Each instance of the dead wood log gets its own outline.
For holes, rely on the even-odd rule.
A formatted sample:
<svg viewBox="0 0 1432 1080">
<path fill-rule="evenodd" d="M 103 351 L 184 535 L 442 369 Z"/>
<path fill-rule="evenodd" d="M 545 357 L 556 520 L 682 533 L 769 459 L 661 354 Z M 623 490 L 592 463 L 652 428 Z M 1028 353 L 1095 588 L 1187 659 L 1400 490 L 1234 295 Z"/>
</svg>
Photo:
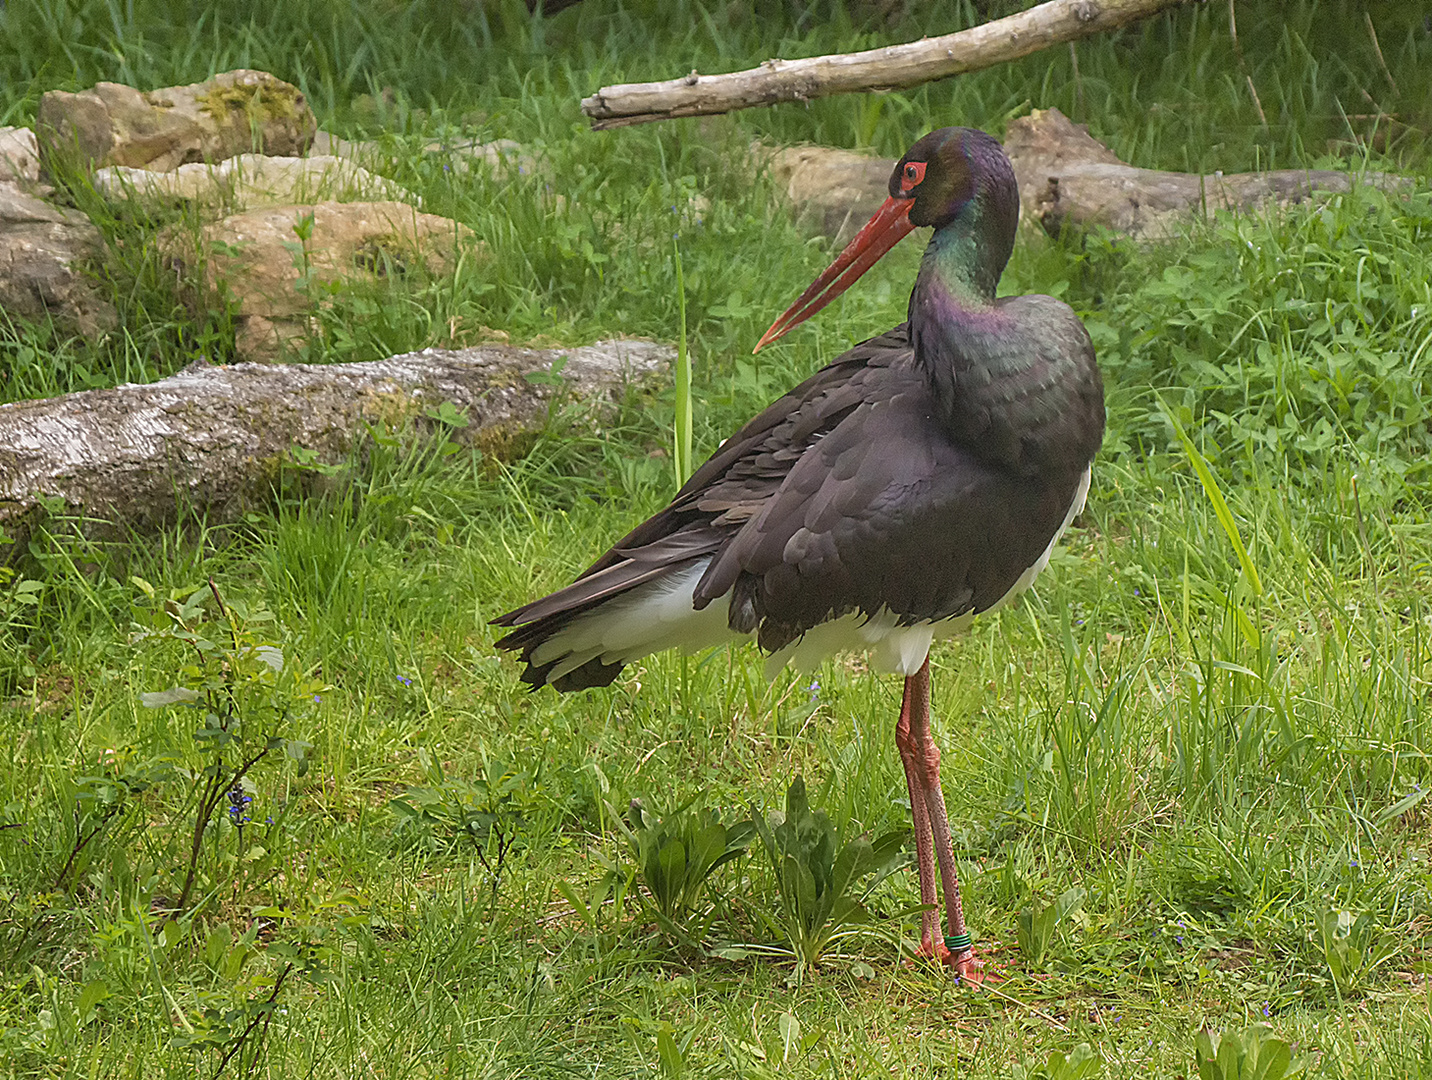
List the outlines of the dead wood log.
<svg viewBox="0 0 1432 1080">
<path fill-rule="evenodd" d="M 1344 193 L 1356 182 L 1392 191 L 1409 187 L 1409 178 L 1371 172 L 1356 178 L 1346 171 L 1294 169 L 1255 173 L 1215 173 L 1204 175 L 1138 168 L 1122 162 L 1109 148 L 1092 137 L 1083 125 L 1075 125 L 1058 110 L 1050 108 L 1010 122 L 1004 145 L 1015 170 L 1024 220 L 1037 222 L 1053 236 L 1065 228 L 1099 227 L 1140 240 L 1160 240 L 1184 234 L 1195 216 L 1211 217 L 1219 211 L 1248 211 L 1289 206 L 1311 198 L 1315 192 Z"/>
<path fill-rule="evenodd" d="M 1081 125 L 1076 125 L 1052 107 L 1011 121 L 1003 142 L 1018 181 L 1022 221 L 1036 223 L 1056 237 L 1063 229 L 1095 227 L 1146 242 L 1184 236 L 1194 218 L 1224 211 L 1250 212 L 1285 207 L 1324 193 L 1348 192 L 1355 182 L 1389 191 L 1408 190 L 1411 178 L 1380 173 L 1298 169 L 1238 174 L 1217 172 L 1204 175 L 1145 169 L 1126 164 Z M 844 244 L 888 196 L 888 179 L 896 161 L 818 145 L 778 148 L 753 142 L 752 159 L 757 169 L 768 169 L 798 219 Z"/>
<path fill-rule="evenodd" d="M 595 130 L 672 118 L 725 113 L 746 108 L 859 91 L 898 89 L 1011 61 L 1052 46 L 1120 27 L 1182 3 L 1187 0 L 1050 0 L 1025 11 L 952 34 L 859 53 L 837 54 L 793 60 L 771 59 L 748 71 L 704 76 L 695 72 L 675 80 L 608 86 L 581 102 Z"/>
<path fill-rule="evenodd" d="M 222 522 L 270 499 L 282 466 L 301 447 L 317 462 L 335 464 L 353 460 L 375 424 L 399 428 L 449 403 L 465 413 L 469 423 L 452 436 L 498 452 L 545 423 L 553 393 L 609 402 L 631 379 L 649 375 L 675 354 L 669 346 L 631 340 L 564 349 L 528 349 L 494 345 L 455 350 L 429 349 L 380 361 L 332 365 L 196 365 L 161 382 L 74 393 L 57 398 L 0 405 L 0 530 L 23 541 L 37 517 L 62 505 L 65 513 L 81 515 L 102 536 L 163 527 L 188 510 Z M 21 544 L 0 546 L 0 562 L 13 558 Z M 551 371 L 561 361 L 560 377 L 528 379 Z"/>
</svg>

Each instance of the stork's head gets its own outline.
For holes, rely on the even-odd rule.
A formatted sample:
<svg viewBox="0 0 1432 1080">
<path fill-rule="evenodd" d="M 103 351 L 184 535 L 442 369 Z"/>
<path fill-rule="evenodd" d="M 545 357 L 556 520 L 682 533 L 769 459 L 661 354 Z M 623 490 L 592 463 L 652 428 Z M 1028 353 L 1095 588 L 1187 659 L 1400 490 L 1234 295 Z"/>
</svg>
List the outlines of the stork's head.
<svg viewBox="0 0 1432 1080">
<path fill-rule="evenodd" d="M 1003 251 L 998 260 L 1001 269 L 1012 250 L 1018 215 L 1018 196 L 1013 170 L 999 142 L 984 132 L 971 128 L 949 127 L 929 133 L 914 144 L 895 166 L 889 182 L 889 198 L 829 267 L 766 332 L 753 352 L 773 341 L 829 304 L 916 227 L 929 226 L 938 231 L 963 228 L 983 232 L 983 238 Z"/>
</svg>

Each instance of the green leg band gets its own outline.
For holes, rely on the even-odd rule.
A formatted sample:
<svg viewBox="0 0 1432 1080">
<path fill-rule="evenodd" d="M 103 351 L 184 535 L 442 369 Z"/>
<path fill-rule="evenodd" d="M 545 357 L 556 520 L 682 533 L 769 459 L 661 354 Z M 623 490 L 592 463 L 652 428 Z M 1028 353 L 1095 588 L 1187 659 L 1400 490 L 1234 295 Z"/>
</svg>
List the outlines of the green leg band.
<svg viewBox="0 0 1432 1080">
<path fill-rule="evenodd" d="M 972 940 L 969 932 L 958 935 L 946 935 L 943 941 L 950 953 L 957 957 L 966 951 L 972 948 Z"/>
</svg>

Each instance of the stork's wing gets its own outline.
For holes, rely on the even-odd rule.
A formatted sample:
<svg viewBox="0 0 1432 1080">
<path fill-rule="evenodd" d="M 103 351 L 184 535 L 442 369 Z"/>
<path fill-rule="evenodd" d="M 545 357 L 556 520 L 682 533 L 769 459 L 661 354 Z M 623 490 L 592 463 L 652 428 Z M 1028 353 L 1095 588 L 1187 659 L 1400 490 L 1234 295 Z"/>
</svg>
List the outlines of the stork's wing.
<svg viewBox="0 0 1432 1080">
<path fill-rule="evenodd" d="M 854 611 L 872 615 L 886 609 L 904 625 L 982 611 L 996 604 L 1041 557 L 1065 521 L 1087 462 L 1079 462 L 1066 475 L 1027 477 L 1012 473 L 951 442 L 935 422 L 926 384 L 912 380 L 884 387 L 892 393 L 858 404 L 794 463 L 780 485 L 717 554 L 695 592 L 698 607 L 732 590 L 729 619 L 733 630 L 757 631 L 761 648 L 777 651 L 820 623 Z"/>
<path fill-rule="evenodd" d="M 670 505 L 634 529 L 595 562 L 572 585 L 492 620 L 494 625 L 520 628 L 496 642 L 499 648 L 529 650 L 577 616 L 622 593 L 718 551 L 766 503 L 807 450 L 872 393 L 871 383 L 884 379 L 892 365 L 911 356 L 907 327 L 903 325 L 854 347 L 768 407 L 727 440 L 682 488 Z"/>
</svg>

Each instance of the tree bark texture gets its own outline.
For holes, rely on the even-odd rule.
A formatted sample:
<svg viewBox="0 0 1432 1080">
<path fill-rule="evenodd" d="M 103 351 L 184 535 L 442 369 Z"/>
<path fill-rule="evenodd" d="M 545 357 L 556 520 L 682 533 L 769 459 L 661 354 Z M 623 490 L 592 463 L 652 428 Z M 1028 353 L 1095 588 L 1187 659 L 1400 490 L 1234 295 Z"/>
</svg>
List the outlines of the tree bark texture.
<svg viewBox="0 0 1432 1080">
<path fill-rule="evenodd" d="M 57 398 L 0 405 L 0 529 L 22 542 L 45 507 L 93 519 L 97 533 L 113 535 L 162 527 L 187 509 L 221 522 L 270 499 L 282 465 L 297 447 L 312 452 L 316 462 L 337 464 L 354 458 L 374 424 L 398 429 L 449 403 L 465 413 L 469 423 L 451 436 L 497 453 L 512 448 L 513 439 L 544 425 L 554 392 L 611 404 L 629 381 L 651 374 L 675 355 L 671 347 L 629 339 L 567 349 L 526 349 L 495 345 L 456 350 L 429 349 L 380 361 L 335 365 L 270 365 L 247 363 L 221 367 L 195 365 L 158 383 L 80 392 Z M 0 562 L 12 559 L 22 544 L 0 546 Z M 562 361 L 559 377 L 550 373 Z"/>
<path fill-rule="evenodd" d="M 1357 178 L 1345 171 L 1295 169 L 1256 173 L 1198 175 L 1140 168 L 1126 164 L 1087 131 L 1051 107 L 1011 121 L 1003 143 L 1017 177 L 1023 216 L 1056 236 L 1064 227 L 1099 227 L 1140 240 L 1159 240 L 1184 235 L 1195 216 L 1212 217 L 1218 212 L 1244 212 L 1296 204 L 1322 193 L 1344 193 L 1356 182 L 1391 191 L 1408 189 L 1410 179 L 1370 171 Z"/>
<path fill-rule="evenodd" d="M 1050 0 L 1025 11 L 952 34 L 853 54 L 837 54 L 793 60 L 770 59 L 754 70 L 706 76 L 695 73 L 669 81 L 606 86 L 581 103 L 595 130 L 672 118 L 725 113 L 741 109 L 859 91 L 898 89 L 1015 60 L 1052 46 L 1123 26 L 1187 1 L 1181 0 Z"/>
</svg>

